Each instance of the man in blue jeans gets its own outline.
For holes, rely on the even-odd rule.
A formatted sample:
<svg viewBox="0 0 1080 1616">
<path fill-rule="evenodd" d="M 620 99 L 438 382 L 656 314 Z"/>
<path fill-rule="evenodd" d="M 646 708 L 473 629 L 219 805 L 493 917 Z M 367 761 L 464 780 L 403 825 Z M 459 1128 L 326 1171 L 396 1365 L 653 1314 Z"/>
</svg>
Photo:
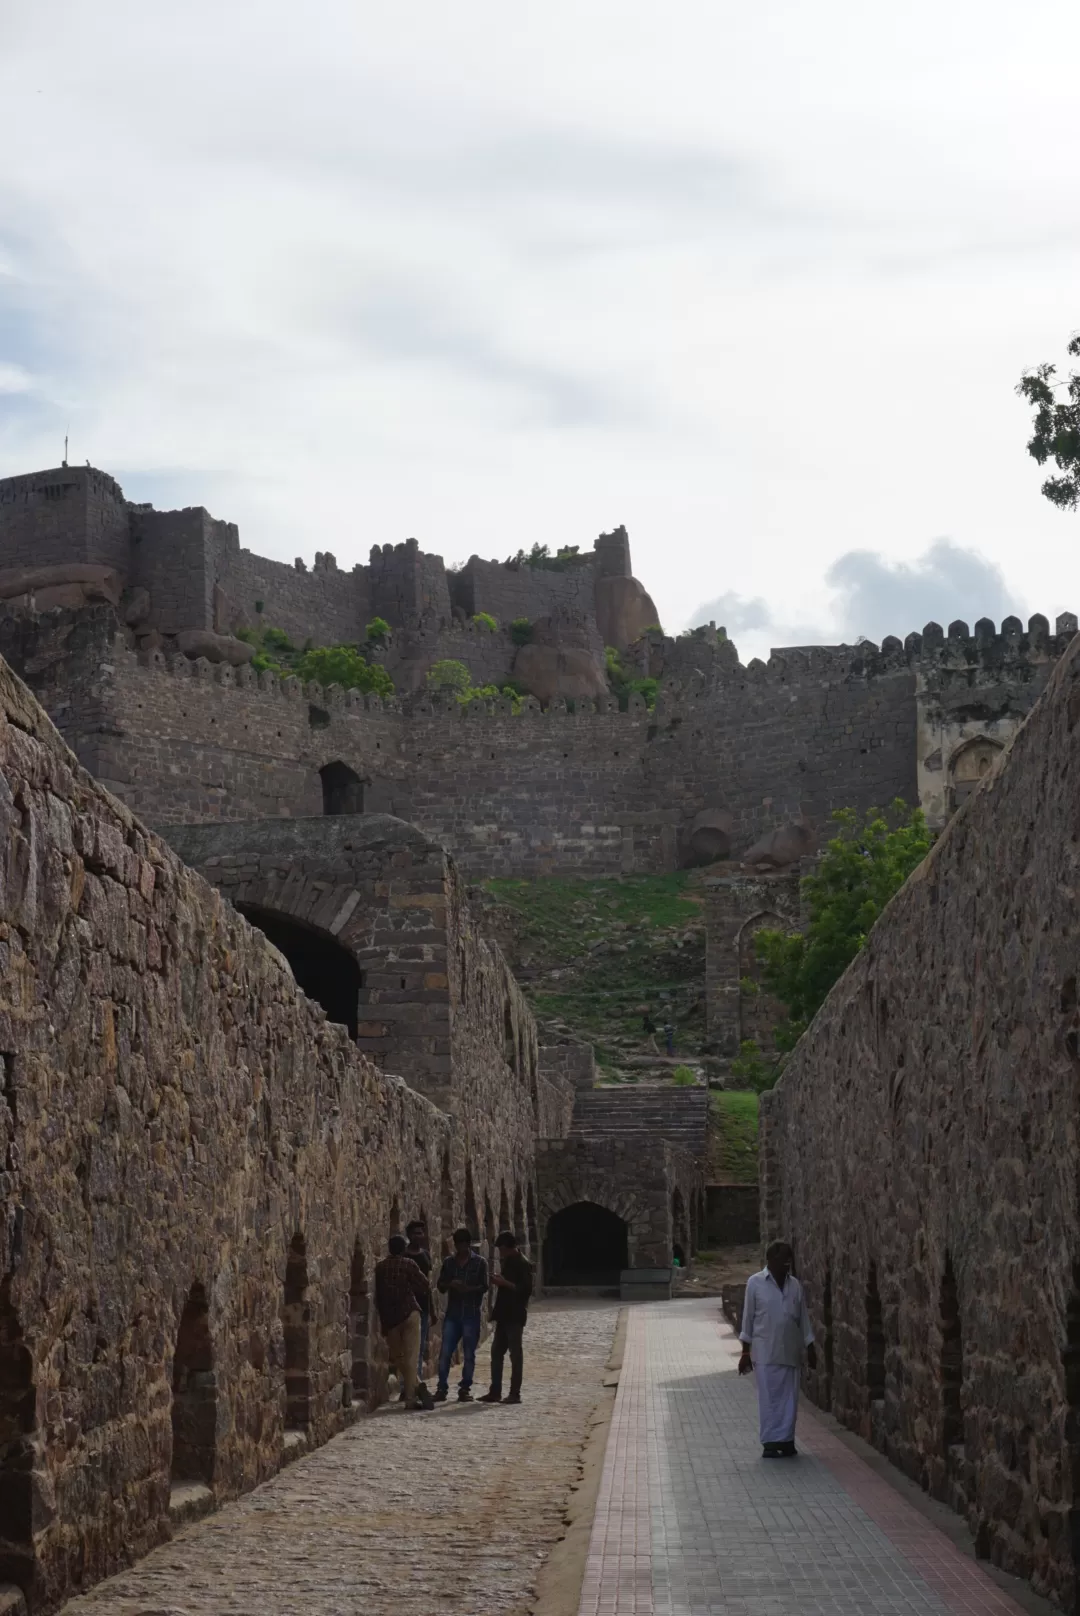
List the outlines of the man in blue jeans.
<svg viewBox="0 0 1080 1616">
<path fill-rule="evenodd" d="M 443 1260 L 437 1282 L 439 1292 L 449 1297 L 444 1321 L 435 1402 L 446 1401 L 451 1360 L 459 1342 L 463 1349 L 463 1370 L 457 1398 L 463 1403 L 472 1400 L 471 1386 L 473 1378 L 476 1350 L 480 1336 L 482 1303 L 489 1286 L 487 1262 L 472 1249 L 472 1235 L 467 1228 L 458 1228 L 453 1235 L 454 1253 Z"/>
</svg>

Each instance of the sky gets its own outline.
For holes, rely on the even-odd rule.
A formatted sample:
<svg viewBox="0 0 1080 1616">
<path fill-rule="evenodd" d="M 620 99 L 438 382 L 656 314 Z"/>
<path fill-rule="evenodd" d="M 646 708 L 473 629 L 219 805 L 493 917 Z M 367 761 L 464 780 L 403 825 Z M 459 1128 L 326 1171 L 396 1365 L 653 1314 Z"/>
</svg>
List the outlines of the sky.
<svg viewBox="0 0 1080 1616">
<path fill-rule="evenodd" d="M 371 545 L 413 536 L 451 563 L 541 544 L 583 546 L 619 522 L 629 529 L 635 566 L 669 632 L 715 617 L 749 658 L 777 645 L 906 634 L 926 621 L 1080 609 L 1079 517 L 1054 510 L 1038 493 L 1043 474 L 1025 452 L 1029 412 L 1013 391 L 1024 368 L 1063 356 L 1080 316 L 1080 171 L 1076 165 L 1075 82 L 1080 10 L 1059 0 L 915 0 L 890 9 L 849 0 L 681 0 L 676 8 L 613 0 L 382 6 L 349 0 L 190 0 L 172 8 L 128 0 L 0 0 L 0 476 L 58 465 L 67 432 L 71 459 L 111 471 L 130 498 L 166 507 L 199 504 L 238 524 L 246 547 L 287 560 L 329 548 L 343 566 L 367 559 Z"/>
</svg>

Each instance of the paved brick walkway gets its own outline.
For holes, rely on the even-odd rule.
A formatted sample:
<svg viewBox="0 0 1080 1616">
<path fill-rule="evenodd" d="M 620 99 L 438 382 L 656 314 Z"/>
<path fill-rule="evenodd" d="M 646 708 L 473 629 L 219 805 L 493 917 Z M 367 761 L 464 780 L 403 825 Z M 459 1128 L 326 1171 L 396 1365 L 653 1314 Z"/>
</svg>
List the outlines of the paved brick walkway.
<svg viewBox="0 0 1080 1616">
<path fill-rule="evenodd" d="M 602 1397 L 602 1382 L 618 1316 L 615 1305 L 570 1306 L 551 1303 L 534 1308 L 526 1335 L 524 1403 L 519 1407 L 448 1404 L 429 1414 L 411 1414 L 391 1405 L 287 1468 L 272 1481 L 178 1534 L 135 1566 L 65 1606 L 66 1616 L 444 1616 L 523 1616 L 531 1608 L 539 1565 L 563 1531 L 567 1494 L 577 1476 L 589 1415 Z M 478 1363 L 478 1391 L 488 1386 L 484 1349 Z"/>
<path fill-rule="evenodd" d="M 630 1314 L 622 1372 L 608 1443 L 579 1616 L 879 1616 L 883 1613 L 930 1616 L 1024 1616 L 1020 1607 L 922 1515 L 801 1406 L 798 1436 L 801 1457 L 792 1461 L 762 1461 L 753 1381 L 735 1374 L 737 1347 L 712 1300 L 636 1307 Z"/>
</svg>

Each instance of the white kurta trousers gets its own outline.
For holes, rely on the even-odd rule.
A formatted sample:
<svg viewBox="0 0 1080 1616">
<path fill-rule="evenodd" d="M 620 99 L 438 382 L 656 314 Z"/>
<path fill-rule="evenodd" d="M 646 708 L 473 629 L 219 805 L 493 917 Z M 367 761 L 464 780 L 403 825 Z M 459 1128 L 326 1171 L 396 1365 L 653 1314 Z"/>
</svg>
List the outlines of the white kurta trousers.
<svg viewBox="0 0 1080 1616">
<path fill-rule="evenodd" d="M 754 1370 L 758 1394 L 760 1438 L 762 1445 L 794 1441 L 796 1423 L 800 1373 L 798 1368 L 781 1365 L 756 1364 Z"/>
</svg>

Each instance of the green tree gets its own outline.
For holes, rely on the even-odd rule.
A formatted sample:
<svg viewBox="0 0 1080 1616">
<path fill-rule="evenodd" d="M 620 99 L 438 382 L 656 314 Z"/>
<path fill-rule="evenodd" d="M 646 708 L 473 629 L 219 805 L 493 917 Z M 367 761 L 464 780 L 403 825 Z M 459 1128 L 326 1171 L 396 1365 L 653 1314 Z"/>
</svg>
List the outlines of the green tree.
<svg viewBox="0 0 1080 1616">
<path fill-rule="evenodd" d="M 624 664 L 619 649 L 610 646 L 605 648 L 605 666 L 612 693 L 618 701 L 620 710 L 627 711 L 629 698 L 632 693 L 642 694 L 648 709 L 654 709 L 659 688 L 659 681 L 650 677 L 633 677 Z"/>
<path fill-rule="evenodd" d="M 389 638 L 391 631 L 389 623 L 383 618 L 377 616 L 366 624 L 365 634 L 366 640 L 369 644 L 380 646 Z"/>
<path fill-rule="evenodd" d="M 510 632 L 512 641 L 515 646 L 522 646 L 531 642 L 533 631 L 531 621 L 526 617 L 515 618 L 511 623 Z"/>
<path fill-rule="evenodd" d="M 1048 477 L 1042 484 L 1042 494 L 1059 508 L 1075 510 L 1080 502 L 1080 373 L 1072 372 L 1062 381 L 1054 381 L 1058 368 L 1048 362 L 1025 374 L 1015 390 L 1034 407 L 1033 432 L 1027 444 L 1028 451 L 1041 467 L 1052 459 L 1062 475 Z M 1080 356 L 1080 335 L 1076 335 L 1068 342 L 1067 351 L 1070 356 Z M 1055 389 L 1065 388 L 1064 398 L 1055 397 Z"/>
<path fill-rule="evenodd" d="M 377 664 L 369 664 L 355 647 L 348 645 L 307 648 L 297 659 L 294 671 L 304 681 L 313 680 L 324 685 L 338 684 L 347 689 L 353 688 L 387 697 L 394 695 L 394 687 L 391 677 L 384 668 Z"/>
<path fill-rule="evenodd" d="M 898 798 L 887 814 L 872 809 L 861 824 L 854 810 L 842 810 L 833 816 L 841 831 L 829 841 L 815 871 L 802 881 L 802 894 L 808 921 L 805 932 L 759 931 L 754 941 L 763 966 L 763 986 L 784 1004 L 789 1019 L 776 1030 L 777 1047 L 789 1050 L 807 1026 L 837 980 L 865 943 L 868 933 L 882 910 L 929 851 L 932 839 L 920 809 L 911 809 Z"/>
<path fill-rule="evenodd" d="M 459 696 L 472 688 L 472 678 L 469 668 L 462 662 L 455 659 L 441 659 L 433 664 L 426 674 L 425 681 L 426 688 L 433 692 L 453 692 Z"/>
</svg>

